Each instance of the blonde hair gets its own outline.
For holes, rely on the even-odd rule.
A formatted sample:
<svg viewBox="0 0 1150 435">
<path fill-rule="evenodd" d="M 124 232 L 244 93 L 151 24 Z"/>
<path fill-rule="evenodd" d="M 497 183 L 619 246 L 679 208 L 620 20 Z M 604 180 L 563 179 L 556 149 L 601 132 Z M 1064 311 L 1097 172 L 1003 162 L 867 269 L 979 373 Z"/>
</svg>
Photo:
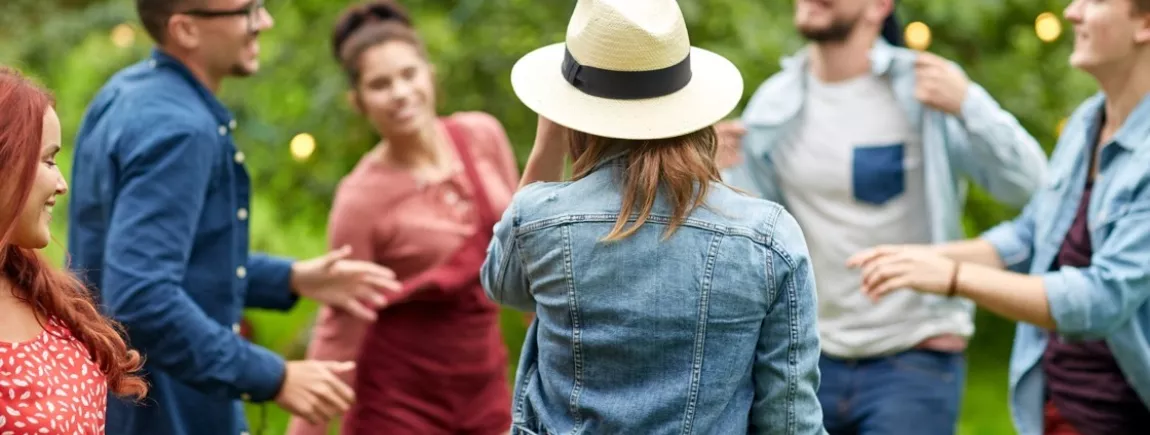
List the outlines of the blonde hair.
<svg viewBox="0 0 1150 435">
<path fill-rule="evenodd" d="M 628 149 L 622 174 L 623 194 L 621 209 L 614 226 L 603 241 L 617 241 L 632 235 L 648 220 L 659 191 L 663 191 L 672 208 L 672 216 L 664 238 L 670 237 L 683 223 L 691 212 L 702 205 L 711 187 L 711 182 L 722 182 L 715 160 L 717 139 L 714 128 L 709 126 L 701 130 L 677 137 L 653 140 L 630 140 L 607 138 L 571 130 L 568 138 L 575 160 L 573 164 L 573 179 L 578 180 L 588 175 L 609 152 L 619 149 Z M 631 227 L 625 227 L 629 219 L 636 211 L 638 215 Z"/>
</svg>

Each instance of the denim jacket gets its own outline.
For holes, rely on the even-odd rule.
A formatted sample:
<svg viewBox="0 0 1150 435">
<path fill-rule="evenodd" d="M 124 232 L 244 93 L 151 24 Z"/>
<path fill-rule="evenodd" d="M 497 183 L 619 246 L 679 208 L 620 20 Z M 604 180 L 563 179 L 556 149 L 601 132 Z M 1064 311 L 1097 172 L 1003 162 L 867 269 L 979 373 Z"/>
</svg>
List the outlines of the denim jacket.
<svg viewBox="0 0 1150 435">
<path fill-rule="evenodd" d="M 1071 225 L 1084 188 L 1089 152 L 1093 151 L 1105 97 L 1097 94 L 1080 106 L 1067 122 L 1050 162 L 1051 180 L 1039 191 L 1016 219 L 990 229 L 982 237 L 993 245 L 1004 262 L 1013 270 L 1042 277 L 1051 313 L 1060 334 L 1068 339 L 1105 339 L 1125 377 L 1144 403 L 1150 405 L 1150 289 L 1150 169 L 1150 96 L 1143 99 L 1099 156 L 1099 167 L 1087 213 L 1093 252 L 1090 266 L 1085 268 L 1063 267 L 1053 272 L 1050 268 Z M 1039 362 L 1047 344 L 1047 331 L 1031 324 L 1018 323 L 1009 372 L 1011 413 L 1020 435 L 1042 435 L 1045 380 Z"/>
<path fill-rule="evenodd" d="M 979 85 L 970 82 L 961 110 L 961 116 L 957 117 L 926 107 L 915 98 L 915 59 L 918 53 L 878 40 L 870 51 L 871 73 L 889 80 L 896 96 L 913 128 L 921 135 L 927 207 L 926 217 L 929 221 L 932 243 L 941 243 L 964 238 L 962 211 L 967 191 L 966 176 L 1000 202 L 1017 207 L 1023 206 L 1044 181 L 1047 158 L 1037 141 Z M 777 183 L 772 151 L 792 134 L 801 123 L 806 86 L 807 52 L 783 60 L 782 69 L 759 87 L 745 109 L 742 118 L 747 131 L 742 142 L 743 163 L 724 172 L 724 181 L 786 206 Z M 973 314 L 973 304 L 965 299 L 923 295 L 938 309 Z"/>
<path fill-rule="evenodd" d="M 613 226 L 621 208 L 620 175 L 624 158 L 606 158 L 589 176 L 573 182 L 535 183 L 519 191 L 496 228 L 480 277 L 489 297 L 506 306 L 537 313 L 523 348 L 514 391 L 513 416 L 514 434 L 823 434 L 822 413 L 816 394 L 819 383 L 815 285 L 803 236 L 795 220 L 778 205 L 748 196 L 715 182 L 704 207 L 693 211 L 674 235 L 663 241 L 671 211 L 660 195 L 647 223 L 631 236 L 617 242 L 601 242 Z"/>
<path fill-rule="evenodd" d="M 245 306 L 287 310 L 297 301 L 290 291 L 290 261 L 249 253 L 250 184 L 243 157 L 231 137 L 237 125 L 229 111 L 177 60 L 156 49 L 150 58 L 118 72 L 93 98 L 77 133 L 70 200 L 68 249 L 72 267 L 98 296 L 107 314 L 124 325 L 131 345 L 143 352 L 150 396 L 141 404 L 109 398 L 106 432 L 119 435 L 238 435 L 248 433 L 241 400 L 269 401 L 277 394 L 285 371 L 282 357 L 239 336 L 239 321 Z"/>
</svg>

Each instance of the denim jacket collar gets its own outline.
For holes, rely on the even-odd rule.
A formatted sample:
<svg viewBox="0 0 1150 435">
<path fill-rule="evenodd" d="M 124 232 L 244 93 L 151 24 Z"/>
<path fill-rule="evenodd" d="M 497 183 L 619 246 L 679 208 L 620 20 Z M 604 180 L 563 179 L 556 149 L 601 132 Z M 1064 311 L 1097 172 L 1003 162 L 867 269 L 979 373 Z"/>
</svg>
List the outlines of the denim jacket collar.
<svg viewBox="0 0 1150 435">
<path fill-rule="evenodd" d="M 1141 147 L 1145 147 L 1150 146 L 1150 122 L 1124 122 L 1122 126 L 1114 136 L 1113 141 L 1124 148 L 1133 151 Z M 1127 117 L 1127 120 L 1143 120 L 1150 119 L 1150 93 L 1144 96 Z M 1098 109 L 1104 104 L 1104 100 L 1099 100 Z"/>
<path fill-rule="evenodd" d="M 164 67 L 173 71 L 199 94 L 202 99 L 218 122 L 222 124 L 233 124 L 234 116 L 223 104 L 192 72 L 182 61 L 167 53 L 158 47 L 152 47 L 149 65 L 154 68 Z"/>
</svg>

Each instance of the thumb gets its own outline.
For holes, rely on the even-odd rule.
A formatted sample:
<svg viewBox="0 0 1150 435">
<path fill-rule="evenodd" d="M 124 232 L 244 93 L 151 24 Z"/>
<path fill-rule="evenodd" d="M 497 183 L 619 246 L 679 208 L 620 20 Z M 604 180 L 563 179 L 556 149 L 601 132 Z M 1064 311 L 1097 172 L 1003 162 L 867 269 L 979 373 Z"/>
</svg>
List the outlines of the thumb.
<svg viewBox="0 0 1150 435">
<path fill-rule="evenodd" d="M 350 245 L 343 245 L 338 249 L 330 252 L 324 256 L 323 264 L 325 268 L 329 268 L 339 261 L 348 258 L 352 252 Z"/>
</svg>

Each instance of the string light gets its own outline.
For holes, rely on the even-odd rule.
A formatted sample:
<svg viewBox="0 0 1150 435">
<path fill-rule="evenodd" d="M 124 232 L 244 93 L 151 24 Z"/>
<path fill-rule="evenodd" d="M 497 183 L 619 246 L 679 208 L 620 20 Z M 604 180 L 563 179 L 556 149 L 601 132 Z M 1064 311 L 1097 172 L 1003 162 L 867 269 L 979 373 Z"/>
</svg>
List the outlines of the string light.
<svg viewBox="0 0 1150 435">
<path fill-rule="evenodd" d="M 916 50 L 923 51 L 927 49 L 931 42 L 931 30 L 925 23 L 916 21 L 911 23 L 906 26 L 904 37 L 908 47 Z"/>
<path fill-rule="evenodd" d="M 316 146 L 316 142 L 314 137 L 307 133 L 300 133 L 293 137 L 290 143 L 290 150 L 294 159 L 298 161 L 305 161 L 314 153 Z"/>
<path fill-rule="evenodd" d="M 110 37 L 113 44 L 120 48 L 125 48 L 129 47 L 134 43 L 135 33 L 132 27 L 127 24 L 119 24 L 113 28 Z"/>
<path fill-rule="evenodd" d="M 1041 41 L 1049 43 L 1057 39 L 1060 35 L 1062 31 L 1062 26 L 1061 22 L 1055 14 L 1050 12 L 1045 12 L 1037 16 L 1035 23 L 1035 31 L 1037 36 Z"/>
</svg>

